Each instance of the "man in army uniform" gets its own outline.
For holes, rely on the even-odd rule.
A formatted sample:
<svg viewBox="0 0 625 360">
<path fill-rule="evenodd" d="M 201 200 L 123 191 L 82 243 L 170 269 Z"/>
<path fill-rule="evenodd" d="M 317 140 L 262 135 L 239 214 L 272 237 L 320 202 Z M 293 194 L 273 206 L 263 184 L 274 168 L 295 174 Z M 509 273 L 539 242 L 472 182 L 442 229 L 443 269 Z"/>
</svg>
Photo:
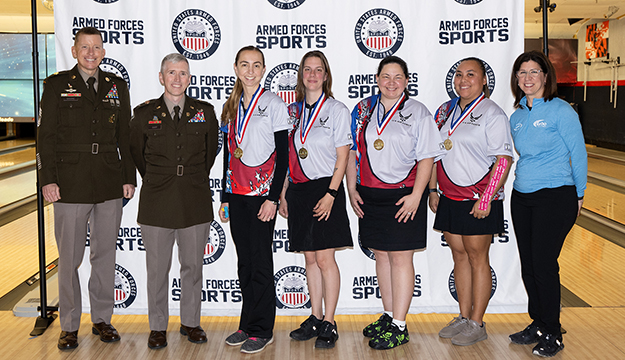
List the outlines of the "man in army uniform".
<svg viewBox="0 0 625 360">
<path fill-rule="evenodd" d="M 212 200 L 208 177 L 218 149 L 218 125 L 212 105 L 186 96 L 185 91 L 190 83 L 191 76 L 187 59 L 178 53 L 168 55 L 162 60 L 159 79 L 164 88 L 164 94 L 158 99 L 150 100 L 135 108 L 130 131 L 132 157 L 143 180 L 139 203 L 138 218 L 146 251 L 146 260 L 148 279 L 148 306 L 150 331 L 148 348 L 157 349 L 167 346 L 166 333 L 168 322 L 169 273 L 174 241 L 178 244 L 181 269 L 180 333 L 196 344 L 208 341 L 200 323 L 202 271 L 204 250 L 209 237 L 210 223 L 213 219 Z"/>
<path fill-rule="evenodd" d="M 130 98 L 126 82 L 114 74 L 100 70 L 99 65 L 105 55 L 101 34 L 96 28 L 87 27 L 77 31 L 71 51 L 78 64 L 73 69 L 56 73 L 45 80 L 37 132 L 37 159 L 42 194 L 47 202 L 54 203 L 55 234 L 59 255 L 59 312 L 62 331 L 58 343 L 59 349 L 72 349 L 78 346 L 77 336 L 82 310 L 80 285 L 77 270 L 82 261 L 86 243 L 87 225 L 89 221 L 91 274 L 89 284 L 92 330 L 104 342 L 118 341 L 121 337 L 110 323 L 114 304 L 115 259 L 116 241 L 122 213 L 122 197 L 133 198 L 136 181 L 136 174 L 129 151 Z"/>
</svg>

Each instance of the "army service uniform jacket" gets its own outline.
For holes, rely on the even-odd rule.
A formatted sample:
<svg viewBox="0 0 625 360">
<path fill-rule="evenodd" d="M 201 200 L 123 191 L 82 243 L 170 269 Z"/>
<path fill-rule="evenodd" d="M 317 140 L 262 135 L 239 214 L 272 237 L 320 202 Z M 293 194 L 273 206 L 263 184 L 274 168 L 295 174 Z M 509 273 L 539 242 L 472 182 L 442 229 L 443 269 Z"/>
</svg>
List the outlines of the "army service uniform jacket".
<svg viewBox="0 0 625 360">
<path fill-rule="evenodd" d="M 136 107 L 130 128 L 131 153 L 136 166 L 143 180 L 141 188 L 137 223 L 172 229 L 178 229 L 213 221 L 212 199 L 209 181 L 209 174 L 218 150 L 218 125 L 213 106 L 206 102 L 186 97 L 180 120 L 177 124 L 172 118 L 162 95 L 161 98 L 148 101 Z"/>
<path fill-rule="evenodd" d="M 41 101 L 37 135 L 37 162 L 39 170 L 41 186 L 55 183 L 60 187 L 61 203 L 73 203 L 94 204 L 123 197 L 123 184 L 136 184 L 136 174 L 130 154 L 129 143 L 130 99 L 126 82 L 114 74 L 99 70 L 98 89 L 95 100 L 76 67 L 70 70 L 60 72 L 49 77 L 44 81 L 44 90 Z"/>
</svg>

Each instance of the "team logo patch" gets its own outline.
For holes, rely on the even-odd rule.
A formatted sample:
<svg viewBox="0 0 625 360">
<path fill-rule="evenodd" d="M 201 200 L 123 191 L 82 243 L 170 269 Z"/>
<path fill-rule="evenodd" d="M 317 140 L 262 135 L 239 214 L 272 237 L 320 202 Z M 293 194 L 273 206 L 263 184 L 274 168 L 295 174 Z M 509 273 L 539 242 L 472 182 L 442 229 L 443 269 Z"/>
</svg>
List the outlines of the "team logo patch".
<svg viewBox="0 0 625 360">
<path fill-rule="evenodd" d="M 449 277 L 448 282 L 449 290 L 452 297 L 458 302 L 458 298 L 455 283 L 454 271 L 452 269 L 452 271 Z M 492 281 L 491 286 L 491 291 L 490 298 L 492 298 L 496 291 L 497 285 L 497 277 L 495 272 L 492 267 L 490 267 L 491 273 L 491 277 Z"/>
<path fill-rule="evenodd" d="M 455 93 L 454 84 L 454 79 L 456 71 L 461 61 L 459 60 L 450 68 L 446 76 L 445 81 L 445 85 L 448 96 L 453 99 L 459 96 Z M 489 64 L 483 61 L 486 72 L 487 81 L 488 87 L 492 96 L 495 86 L 495 76 L 494 71 Z"/>
<path fill-rule="evenodd" d="M 483 0 L 453 0 L 456 2 L 463 5 L 474 5 L 479 3 Z"/>
<path fill-rule="evenodd" d="M 533 126 L 536 127 L 543 127 L 543 128 L 547 126 L 547 122 L 546 124 L 545 120 L 541 119 L 542 120 L 538 120 L 534 121 Z"/>
<path fill-rule="evenodd" d="M 361 250 L 364 254 L 366 256 L 370 259 L 375 261 L 375 254 L 369 248 L 363 247 L 361 242 L 360 235 L 359 233 L 358 238 L 358 243 Z"/>
<path fill-rule="evenodd" d="M 399 17 L 391 11 L 386 9 L 378 8 L 368 11 L 359 18 L 355 28 L 355 41 L 362 53 L 369 57 L 377 59 L 384 58 L 397 52 L 404 39 L 404 30 L 403 25 Z"/>
<path fill-rule="evenodd" d="M 115 268 L 115 284 L 114 288 L 115 296 L 114 308 L 127 308 L 133 303 L 136 298 L 137 294 L 137 286 L 134 277 L 124 268 L 116 263 Z"/>
<path fill-rule="evenodd" d="M 306 277 L 306 271 L 303 267 L 297 266 L 287 266 L 278 271 L 274 277 L 274 281 L 276 292 L 276 306 L 280 309 L 296 309 L 309 308 L 311 307 L 310 298 L 307 286 Z"/>
<path fill-rule="evenodd" d="M 95 2 L 103 4 L 107 4 L 114 3 L 120 0 L 94 0 Z"/>
<path fill-rule="evenodd" d="M 273 92 L 282 98 L 286 104 L 290 104 L 296 101 L 296 94 L 297 76 L 299 65 L 292 63 L 282 63 L 272 69 L 266 77 L 264 85 L 265 90 Z"/>
<path fill-rule="evenodd" d="M 188 9 L 179 14 L 175 19 L 172 25 L 172 38 L 174 45 L 179 53 L 192 60 L 201 60 L 210 57 L 217 49 L 221 40 L 221 31 L 217 22 L 210 14 L 205 11 L 197 9 Z"/>
<path fill-rule="evenodd" d="M 278 9 L 286 10 L 290 10 L 298 7 L 306 1 L 307 0 L 268 0 L 268 2 Z"/>
<path fill-rule="evenodd" d="M 100 65 L 101 69 L 105 71 L 113 73 L 120 77 L 124 79 L 127 84 L 130 90 L 130 81 L 129 74 L 125 67 L 121 63 L 114 59 L 104 57 Z"/>
<path fill-rule="evenodd" d="M 225 233 L 223 229 L 220 224 L 213 220 L 210 226 L 209 238 L 204 250 L 204 254 L 203 263 L 205 265 L 211 264 L 218 260 L 224 252 L 226 244 L 226 238 Z"/>
</svg>

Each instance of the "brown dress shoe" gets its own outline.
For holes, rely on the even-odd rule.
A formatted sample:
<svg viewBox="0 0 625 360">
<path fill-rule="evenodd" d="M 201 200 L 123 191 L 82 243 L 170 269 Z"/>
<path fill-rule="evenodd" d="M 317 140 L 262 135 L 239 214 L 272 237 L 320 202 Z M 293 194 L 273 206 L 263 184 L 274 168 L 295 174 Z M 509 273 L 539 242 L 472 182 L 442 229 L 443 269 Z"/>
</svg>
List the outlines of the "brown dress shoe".
<svg viewBox="0 0 625 360">
<path fill-rule="evenodd" d="M 188 327 L 184 325 L 181 324 L 180 329 L 180 333 L 185 336 L 188 336 L 188 340 L 191 342 L 196 343 L 203 343 L 207 342 L 207 338 L 205 333 L 204 331 L 200 326 L 196 327 Z"/>
<path fill-rule="evenodd" d="M 111 324 L 107 324 L 103 322 L 99 323 L 94 323 L 92 327 L 92 333 L 95 335 L 99 335 L 101 341 L 106 342 L 112 342 L 119 341 L 120 337 L 117 331 Z"/>
<path fill-rule="evenodd" d="M 151 331 L 150 334 L 148 341 L 148 347 L 151 349 L 159 349 L 163 348 L 167 346 L 166 333 L 166 331 Z"/>
<path fill-rule="evenodd" d="M 76 348 L 78 345 L 77 339 L 77 335 L 78 331 L 69 332 L 63 331 L 62 330 L 58 341 L 58 348 L 62 350 L 68 350 Z"/>
</svg>

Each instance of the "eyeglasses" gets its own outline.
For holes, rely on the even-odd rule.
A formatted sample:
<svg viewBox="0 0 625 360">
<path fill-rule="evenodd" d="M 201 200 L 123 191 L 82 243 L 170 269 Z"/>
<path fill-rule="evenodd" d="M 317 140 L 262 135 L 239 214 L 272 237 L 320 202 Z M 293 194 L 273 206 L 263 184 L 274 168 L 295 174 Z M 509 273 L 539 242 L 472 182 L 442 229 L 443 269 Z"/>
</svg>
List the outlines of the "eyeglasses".
<svg viewBox="0 0 625 360">
<path fill-rule="evenodd" d="M 539 69 L 532 69 L 528 71 L 522 70 L 516 72 L 516 77 L 519 78 L 525 78 L 529 76 L 530 78 L 534 78 L 539 75 L 540 71 L 541 72 L 543 71 Z"/>
</svg>

